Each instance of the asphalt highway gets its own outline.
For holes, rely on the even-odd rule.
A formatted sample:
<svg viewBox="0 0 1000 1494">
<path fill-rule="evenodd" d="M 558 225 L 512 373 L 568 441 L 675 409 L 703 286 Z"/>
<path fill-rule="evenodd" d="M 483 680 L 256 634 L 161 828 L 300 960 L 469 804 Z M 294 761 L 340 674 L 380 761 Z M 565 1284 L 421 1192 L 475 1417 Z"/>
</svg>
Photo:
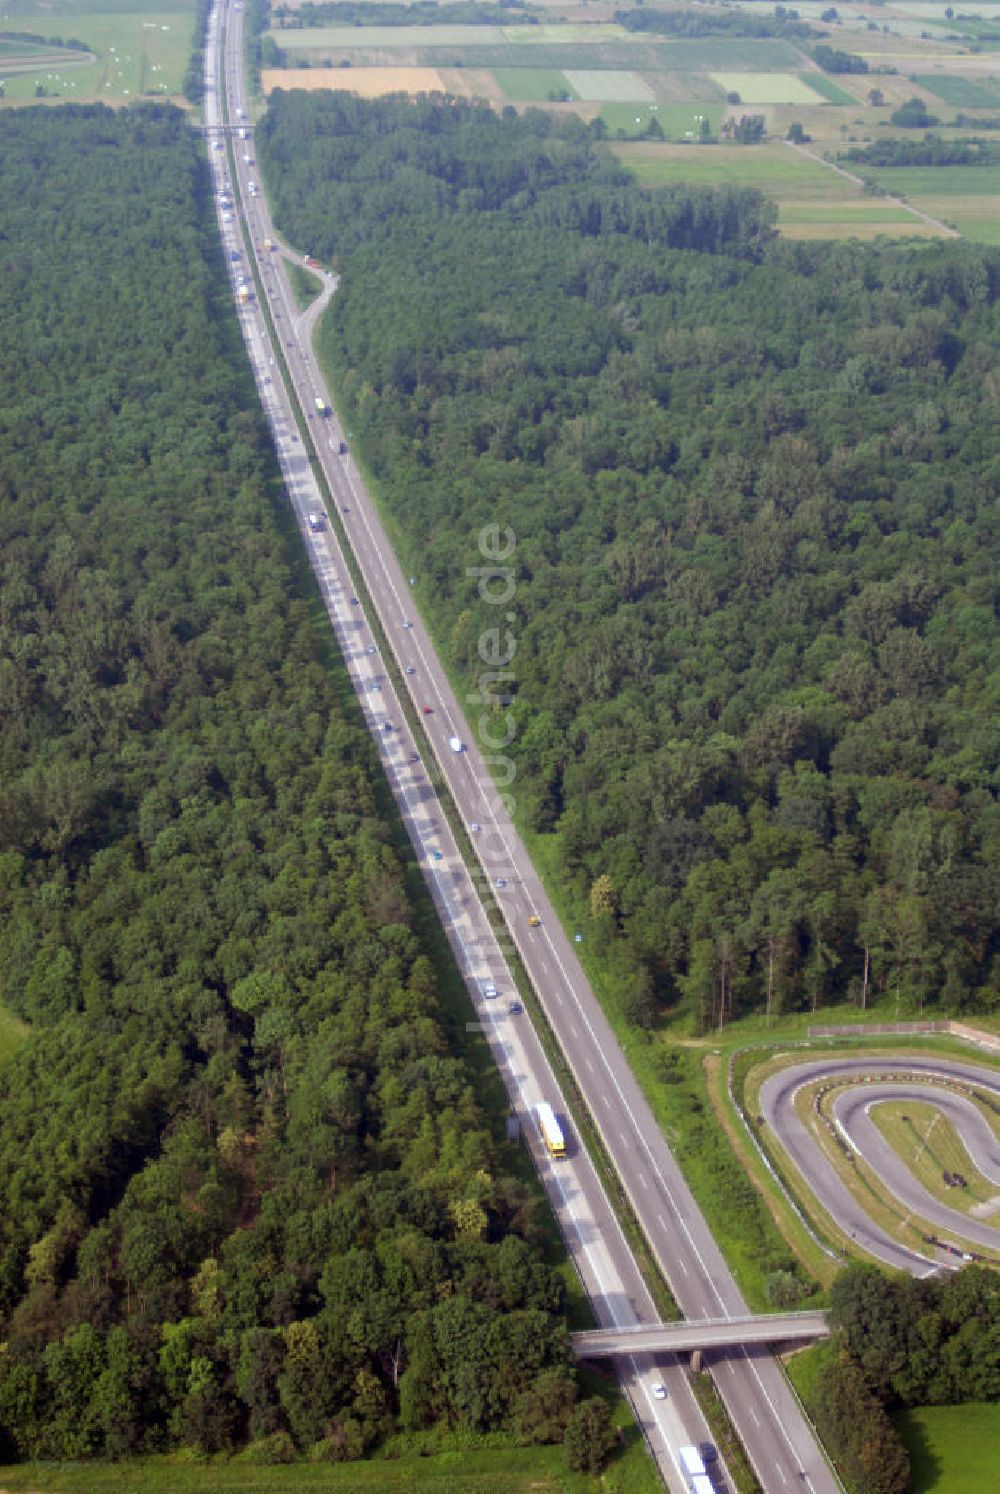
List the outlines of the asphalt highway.
<svg viewBox="0 0 1000 1494">
<path fill-rule="evenodd" d="M 503 789 L 502 738 L 488 737 L 496 722 L 484 712 L 473 719 L 488 752 L 482 752 L 440 665 L 404 577 L 350 454 L 341 455 L 338 421 L 315 415 L 315 396 L 325 397 L 325 385 L 276 256 L 261 249 L 265 237 L 277 240 L 253 163 L 252 143 L 235 145 L 236 186 L 285 358 L 303 410 L 311 414 L 315 448 L 425 736 L 415 745 L 379 658 L 331 528 L 312 532 L 305 516 L 322 505 L 267 343 L 266 325 L 252 301 L 240 315 L 300 527 L 383 759 L 479 1016 L 603 1327 L 656 1321 L 626 1242 L 586 1156 L 568 1125 L 567 1109 L 529 1021 L 509 1011 L 514 985 L 483 908 L 482 893 L 488 885 L 648 1241 L 684 1314 L 690 1318 L 745 1317 L 748 1309 L 669 1150 L 523 847 L 489 768 L 496 769 Z M 710 1368 L 764 1490 L 809 1489 L 831 1494 L 839 1488 L 781 1370 L 766 1349 L 727 1352 Z M 665 1477 L 674 1488 L 685 1489 L 676 1458 L 676 1446 L 708 1439 L 707 1430 L 676 1363 L 639 1357 L 626 1366 L 625 1382 Z M 423 749 L 433 752 L 480 861 L 478 886 L 467 870 L 420 762 Z M 244 120 L 240 11 L 227 9 L 226 88 L 237 126 Z M 499 517 L 496 532 L 470 539 L 469 564 L 499 568 L 488 584 L 504 597 L 507 534 Z M 549 1099 L 569 1133 L 569 1159 L 552 1164 L 541 1146 L 533 1106 Z M 225 223 L 225 209 L 219 217 L 228 253 L 236 253 L 237 222 Z M 502 648 L 513 619 L 499 602 L 497 628 Z M 210 91 L 205 122 L 219 123 L 219 97 Z M 225 152 L 209 149 L 218 179 L 226 178 Z M 668 1388 L 666 1401 L 652 1394 L 658 1380 Z M 214 29 L 210 46 L 218 63 L 219 31 Z M 498 987 L 498 997 L 485 997 L 487 985 Z"/>
<path fill-rule="evenodd" d="M 567 1108 L 536 1032 L 524 1013 L 510 1010 L 515 985 L 475 884 L 460 854 L 425 769 L 420 746 L 409 733 L 404 714 L 331 525 L 313 529 L 310 516 L 325 513 L 323 500 L 302 444 L 265 323 L 253 299 L 239 305 L 241 325 L 291 503 L 327 609 L 388 778 L 461 971 L 466 978 L 478 1023 L 503 1077 L 515 1112 L 600 1325 L 614 1329 L 656 1323 L 659 1317 L 615 1213 L 585 1150 L 571 1145 L 571 1158 L 554 1163 L 543 1144 L 536 1119 L 536 1105 L 545 1098 L 564 1116 Z M 325 389 L 308 349 L 311 329 L 335 289 L 334 277 L 325 277 L 324 292 L 304 313 L 297 312 L 278 264 L 279 251 L 262 249 L 264 237 L 277 241 L 262 198 L 249 195 L 253 166 L 243 161 L 246 219 L 276 326 L 284 330 L 283 349 L 305 412 L 314 422 L 314 442 L 333 490 L 357 504 L 359 491 L 339 450 L 342 434 L 334 421 L 316 413 L 315 397 Z M 628 1353 L 617 1363 L 622 1384 L 668 1488 L 686 1490 L 676 1449 L 710 1440 L 710 1431 L 692 1394 L 685 1369 L 671 1354 Z M 216 151 L 210 138 L 210 158 L 217 183 L 220 226 L 235 291 L 250 279 L 239 222 L 230 207 L 232 183 L 225 151 Z M 241 98 L 234 41 L 229 53 L 229 98 Z M 219 35 L 213 28 L 205 70 L 219 66 Z M 218 123 L 218 97 L 212 92 L 206 106 L 207 124 Z M 720 1461 L 715 1482 L 725 1489 L 726 1472 Z M 422 642 L 414 637 L 410 657 L 421 658 Z M 252 145 L 241 141 L 235 153 L 252 156 Z M 289 258 L 304 265 L 304 256 L 288 253 Z M 371 565 L 371 549 L 360 546 Z M 497 996 L 484 993 L 495 984 Z"/>
<path fill-rule="evenodd" d="M 909 1212 L 962 1239 L 981 1244 L 994 1251 L 1000 1249 L 1000 1233 L 938 1202 L 920 1185 L 876 1129 L 868 1112 L 881 1099 L 902 1098 L 936 1105 L 958 1128 L 973 1161 L 989 1177 L 1000 1176 L 1000 1151 L 992 1132 L 973 1104 L 939 1085 L 943 1082 L 975 1086 L 1000 1100 L 1000 1071 L 950 1058 L 908 1056 L 895 1060 L 888 1055 L 883 1059 L 804 1060 L 769 1077 L 760 1088 L 759 1107 L 768 1131 L 782 1147 L 822 1207 L 849 1234 L 858 1247 L 892 1267 L 923 1277 L 955 1262 L 955 1257 L 941 1253 L 926 1256 L 907 1248 L 874 1223 L 821 1152 L 794 1109 L 795 1097 L 803 1088 L 821 1082 L 838 1084 L 857 1079 L 867 1081 L 839 1096 L 834 1112 L 849 1145 L 855 1146 Z"/>
</svg>

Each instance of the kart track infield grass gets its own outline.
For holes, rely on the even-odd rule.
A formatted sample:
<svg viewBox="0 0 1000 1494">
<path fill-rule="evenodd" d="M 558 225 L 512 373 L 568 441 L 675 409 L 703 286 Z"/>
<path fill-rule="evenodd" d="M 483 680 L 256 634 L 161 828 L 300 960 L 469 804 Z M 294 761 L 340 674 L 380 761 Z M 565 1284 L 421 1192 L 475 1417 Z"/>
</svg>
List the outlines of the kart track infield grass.
<svg viewBox="0 0 1000 1494">
<path fill-rule="evenodd" d="M 42 67 L 4 79 L 7 104 L 34 101 L 37 83 L 43 85 L 47 97 L 58 97 L 76 102 L 98 100 L 108 103 L 145 96 L 178 97 L 190 55 L 194 16 L 193 0 L 182 9 L 148 10 L 137 0 L 134 11 L 110 15 L 98 9 L 41 17 L 36 13 L 16 11 L 3 17 L 3 29 L 70 35 L 86 44 L 99 60 L 83 66 L 53 64 L 51 57 Z"/>
<path fill-rule="evenodd" d="M 871 1120 L 904 1164 L 932 1196 L 949 1207 L 971 1215 L 981 1222 L 995 1224 L 1000 1204 L 1000 1186 L 991 1184 L 974 1166 L 955 1127 L 932 1103 L 885 1101 L 871 1107 Z M 944 1173 L 958 1174 L 966 1180 L 967 1187 L 949 1187 L 944 1181 Z M 996 1133 L 996 1117 L 985 1107 L 979 1108 Z M 993 1202 L 993 1209 L 979 1207 Z"/>
<path fill-rule="evenodd" d="M 898 1414 L 894 1419 L 910 1458 L 912 1474 L 911 1494 L 994 1494 L 997 1484 L 997 1450 L 1000 1445 L 1000 1404 L 974 1404 L 928 1407 Z"/>
</svg>

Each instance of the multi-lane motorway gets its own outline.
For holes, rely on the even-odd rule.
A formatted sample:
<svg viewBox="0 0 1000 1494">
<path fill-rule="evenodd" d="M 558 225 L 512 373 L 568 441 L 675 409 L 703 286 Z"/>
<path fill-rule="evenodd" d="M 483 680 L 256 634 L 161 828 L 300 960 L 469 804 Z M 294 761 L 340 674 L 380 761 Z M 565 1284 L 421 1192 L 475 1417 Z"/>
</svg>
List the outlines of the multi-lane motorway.
<svg viewBox="0 0 1000 1494">
<path fill-rule="evenodd" d="M 901 1158 L 888 1146 L 870 1118 L 871 1106 L 883 1100 L 901 1099 L 933 1104 L 953 1122 L 969 1150 L 971 1164 L 1000 1184 L 1000 1152 L 994 1134 L 974 1105 L 953 1087 L 970 1087 L 1000 1099 L 1000 1074 L 981 1065 L 948 1058 L 908 1056 L 903 1060 L 848 1058 L 807 1060 L 785 1067 L 762 1083 L 758 1103 L 768 1134 L 783 1148 L 820 1204 L 862 1250 L 893 1267 L 919 1276 L 930 1274 L 955 1259 L 938 1259 L 931 1248 L 926 1256 L 907 1248 L 873 1221 L 821 1152 L 795 1109 L 795 1097 L 808 1085 L 852 1085 L 835 1098 L 832 1109 L 844 1140 L 866 1158 L 889 1194 L 895 1195 L 905 1213 L 993 1252 L 1000 1252 L 1000 1232 L 940 1203 L 918 1183 Z"/>
<path fill-rule="evenodd" d="M 483 883 L 487 883 L 650 1245 L 684 1314 L 691 1318 L 744 1317 L 748 1309 L 658 1129 L 532 865 L 442 668 L 351 456 L 339 453 L 344 434 L 334 420 L 316 416 L 316 396 L 326 397 L 322 376 L 274 253 L 261 248 L 265 238 L 277 240 L 248 144 L 235 141 L 232 176 L 227 151 L 209 150 L 219 190 L 229 181 L 247 226 L 244 244 L 239 214 L 220 205 L 220 226 L 229 256 L 253 252 L 300 408 L 313 416 L 314 445 L 365 584 L 424 732 L 418 744 L 412 737 L 331 527 L 311 528 L 307 517 L 322 506 L 261 310 L 252 299 L 240 309 L 241 322 L 294 510 L 345 658 L 477 1012 L 602 1327 L 624 1327 L 657 1319 L 630 1250 L 585 1151 L 570 1138 L 570 1158 L 552 1163 L 541 1144 L 534 1112 L 539 1101 L 548 1099 L 567 1122 L 567 1108 L 527 1015 L 510 1011 L 513 983 L 483 905 Z M 805 1488 L 831 1494 L 839 1488 L 778 1365 L 765 1349 L 730 1352 L 713 1366 L 714 1378 L 764 1489 Z M 623 1381 L 668 1484 L 686 1489 L 676 1457 L 677 1446 L 706 1439 L 708 1432 L 677 1363 L 636 1355 L 623 1368 Z M 247 107 L 242 74 L 242 14 L 233 0 L 220 0 L 209 24 L 207 126 L 223 123 L 219 70 L 225 38 L 225 92 L 232 123 L 242 125 Z M 478 884 L 466 868 L 421 762 L 425 750 L 433 752 L 480 862 Z M 508 539 L 500 515 L 494 532 L 470 538 L 470 567 L 495 563 L 503 570 Z M 235 287 L 246 260 L 230 258 Z M 492 716 L 476 722 L 480 731 L 496 731 Z M 508 620 L 500 608 L 497 628 L 504 636 Z"/>
</svg>

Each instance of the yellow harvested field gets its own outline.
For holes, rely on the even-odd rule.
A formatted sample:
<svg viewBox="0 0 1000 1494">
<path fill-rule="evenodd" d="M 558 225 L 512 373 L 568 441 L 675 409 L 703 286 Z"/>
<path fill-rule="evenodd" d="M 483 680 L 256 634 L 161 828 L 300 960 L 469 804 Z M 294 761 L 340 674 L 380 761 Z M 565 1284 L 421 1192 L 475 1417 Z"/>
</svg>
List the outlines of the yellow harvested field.
<svg viewBox="0 0 1000 1494">
<path fill-rule="evenodd" d="M 438 71 L 444 91 L 458 98 L 474 98 L 506 101 L 504 94 L 492 72 L 483 69 L 463 68 L 443 68 Z"/>
<path fill-rule="evenodd" d="M 438 70 L 433 68 L 384 66 L 319 69 L 261 69 L 262 86 L 265 95 L 278 88 L 290 90 L 294 89 L 352 91 L 366 98 L 375 98 L 395 93 L 420 94 L 447 91 Z"/>
</svg>

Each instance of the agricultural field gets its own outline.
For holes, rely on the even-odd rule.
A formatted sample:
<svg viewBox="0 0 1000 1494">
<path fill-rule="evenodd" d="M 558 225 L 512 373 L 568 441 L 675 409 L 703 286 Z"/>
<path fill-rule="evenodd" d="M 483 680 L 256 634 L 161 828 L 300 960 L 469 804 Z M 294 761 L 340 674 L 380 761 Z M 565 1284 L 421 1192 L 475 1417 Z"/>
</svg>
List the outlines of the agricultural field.
<svg viewBox="0 0 1000 1494">
<path fill-rule="evenodd" d="M 934 94 L 945 103 L 959 109 L 1000 108 L 1000 77 L 977 78 L 950 74 L 923 74 L 914 76 L 914 81 L 922 88 Z"/>
<path fill-rule="evenodd" d="M 651 121 L 655 118 L 666 139 L 679 141 L 698 138 L 703 118 L 707 118 L 713 135 L 718 135 L 726 110 L 719 105 L 699 104 L 658 104 L 639 106 L 622 103 L 604 105 L 599 114 L 610 135 L 619 138 L 637 138 L 647 133 Z"/>
<path fill-rule="evenodd" d="M 810 157 L 777 143 L 758 146 L 682 146 L 666 143 L 652 142 L 613 146 L 617 156 L 645 186 L 656 186 L 680 180 L 708 185 L 756 187 L 777 202 L 779 210 L 778 228 L 785 236 L 799 238 L 855 238 L 940 236 L 939 231 L 915 218 L 903 207 L 865 194 L 858 185 Z"/>
<path fill-rule="evenodd" d="M 648 84 L 634 73 L 625 71 L 566 69 L 563 74 L 578 98 L 584 101 L 641 103 L 652 102 L 654 95 Z"/>
<path fill-rule="evenodd" d="M 25 7 L 3 17 L 4 29 L 74 37 L 84 42 L 98 60 L 82 65 L 74 64 L 49 51 L 40 67 L 4 77 L 5 102 L 20 103 L 35 99 L 40 87 L 45 97 L 81 101 L 115 102 L 144 97 L 179 97 L 183 78 L 190 57 L 194 16 L 193 0 L 186 0 L 182 7 L 170 2 L 144 8 L 141 0 L 134 0 L 129 12 L 109 13 L 98 8 L 44 15 Z"/>
<path fill-rule="evenodd" d="M 349 91 L 370 99 L 397 93 L 416 95 L 427 93 L 445 93 L 449 89 L 436 69 L 421 67 L 371 66 L 346 69 L 294 71 L 279 69 L 262 69 L 261 82 L 265 97 L 276 88 L 290 89 Z"/>
<path fill-rule="evenodd" d="M 805 78 L 787 73 L 749 72 L 725 72 L 715 71 L 709 75 L 726 94 L 733 92 L 739 94 L 741 104 L 799 103 L 815 106 L 820 100 L 817 92 Z"/>
<path fill-rule="evenodd" d="M 861 101 L 841 85 L 850 81 L 849 75 L 842 75 L 840 82 L 835 82 L 829 75 L 819 72 L 800 75 L 801 81 L 830 104 L 854 107 Z M 854 81 L 863 99 L 870 86 L 866 75 L 859 75 Z"/>
<path fill-rule="evenodd" d="M 363 49 L 425 49 L 429 46 L 480 47 L 487 45 L 502 45 L 509 39 L 509 32 L 498 26 L 452 25 L 443 24 L 431 27 L 409 26 L 362 27 L 346 26 L 312 27 L 292 30 L 276 29 L 269 33 L 281 49 L 288 52 L 301 51 Z"/>
<path fill-rule="evenodd" d="M 493 76 L 503 96 L 513 102 L 545 102 L 553 95 L 566 94 L 573 98 L 578 98 L 565 73 L 559 69 L 518 67 L 494 69 Z"/>
<path fill-rule="evenodd" d="M 887 192 L 905 196 L 915 207 L 947 223 L 975 242 L 1000 246 L 1000 167 L 978 166 L 952 166 L 946 167 L 866 168 L 866 172 Z"/>
</svg>

